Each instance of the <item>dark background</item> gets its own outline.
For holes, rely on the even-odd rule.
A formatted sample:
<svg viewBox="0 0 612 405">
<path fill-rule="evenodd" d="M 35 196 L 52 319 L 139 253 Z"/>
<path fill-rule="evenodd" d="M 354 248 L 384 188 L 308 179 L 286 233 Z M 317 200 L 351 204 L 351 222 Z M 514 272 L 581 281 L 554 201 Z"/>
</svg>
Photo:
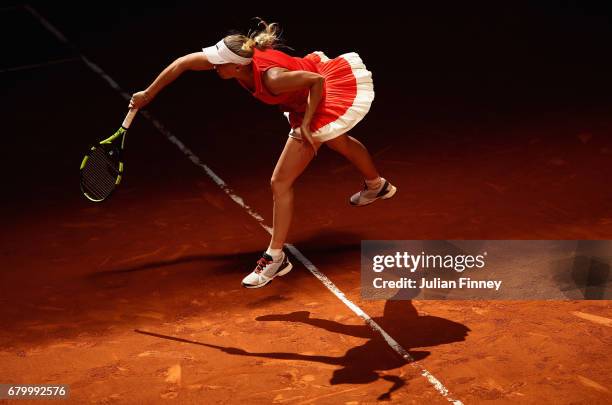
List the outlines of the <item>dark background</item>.
<svg viewBox="0 0 612 405">
<path fill-rule="evenodd" d="M 281 23 L 287 43 L 299 57 L 314 50 L 322 50 L 332 57 L 348 51 L 357 51 L 374 73 L 381 96 L 392 95 L 409 96 L 408 103 L 435 94 L 467 99 L 487 105 L 492 101 L 505 103 L 499 107 L 550 100 L 551 93 L 560 97 L 558 108 L 568 104 L 585 106 L 601 101 L 610 83 L 608 72 L 612 64 L 609 48 L 612 37 L 610 7 L 601 2 L 406 2 L 401 5 L 390 2 L 267 3 L 231 2 L 190 2 L 162 5 L 91 3 L 62 8 L 54 5 L 32 3 L 84 53 L 98 56 L 103 50 L 116 60 L 122 60 L 121 72 L 133 71 L 135 86 L 143 87 L 173 58 L 214 43 L 232 28 L 245 32 L 255 27 L 250 19 L 255 16 Z M 22 50 L 16 56 L 32 55 L 32 48 L 23 47 L 22 39 L 10 42 Z M 2 59 L 9 65 L 13 50 Z"/>
<path fill-rule="evenodd" d="M 296 50 L 287 52 L 300 56 L 319 49 L 331 57 L 356 50 L 374 75 L 376 98 L 369 116 L 354 131 L 364 139 L 377 137 L 401 127 L 401 139 L 409 143 L 431 142 L 442 145 L 449 139 L 438 134 L 452 127 L 488 141 L 516 127 L 533 129 L 553 126 L 557 129 L 543 131 L 541 136 L 563 137 L 563 130 L 571 127 L 574 135 L 583 131 L 609 136 L 608 127 L 601 120 L 612 112 L 612 68 L 610 7 L 600 2 L 415 2 L 377 2 L 278 3 L 190 2 L 159 4 L 132 4 L 93 2 L 60 5 L 46 2 L 32 2 L 34 7 L 65 34 L 78 51 L 89 57 L 130 93 L 145 88 L 167 64 L 177 57 L 215 43 L 233 28 L 245 32 L 254 27 L 252 16 L 282 23 L 285 42 Z M 44 189 L 51 204 L 66 197 L 41 179 L 36 165 L 23 166 L 24 154 L 32 162 L 43 161 L 42 154 L 80 156 L 87 143 L 103 134 L 112 133 L 125 112 L 126 103 L 109 89 L 102 93 L 98 77 L 91 87 L 76 79 L 92 73 L 78 62 L 0 74 L 3 91 L 5 144 L 9 154 L 3 162 L 8 173 L 6 204 L 22 210 Z M 161 93 L 149 109 L 191 145 L 204 134 L 258 131 L 247 142 L 280 151 L 288 126 L 276 108 L 257 102 L 234 83 L 224 82 L 208 72 L 188 72 Z M 75 56 L 75 50 L 61 44 L 23 10 L 3 12 L 0 33 L 3 45 L 0 70 Z M 74 162 L 62 158 L 53 169 L 61 180 L 74 181 Z M 203 148 L 224 147 L 217 137 L 208 137 Z M 238 162 L 248 158 L 246 149 L 243 154 L 224 155 L 224 159 Z M 426 135 L 416 128 L 428 128 Z"/>
</svg>

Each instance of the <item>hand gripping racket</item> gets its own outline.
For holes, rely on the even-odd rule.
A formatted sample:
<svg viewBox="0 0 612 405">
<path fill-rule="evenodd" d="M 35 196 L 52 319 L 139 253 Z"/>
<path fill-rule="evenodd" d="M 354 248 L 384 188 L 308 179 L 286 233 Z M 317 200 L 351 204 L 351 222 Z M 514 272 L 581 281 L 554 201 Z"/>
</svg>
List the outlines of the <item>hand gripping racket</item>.
<svg viewBox="0 0 612 405">
<path fill-rule="evenodd" d="M 111 136 L 95 145 L 90 146 L 88 153 L 84 157 L 80 166 L 80 187 L 83 195 L 89 200 L 95 202 L 102 202 L 108 198 L 119 184 L 122 178 L 124 169 L 122 158 L 122 153 L 124 149 L 124 144 L 127 131 L 138 109 L 130 109 L 123 122 L 121 127 Z"/>
</svg>

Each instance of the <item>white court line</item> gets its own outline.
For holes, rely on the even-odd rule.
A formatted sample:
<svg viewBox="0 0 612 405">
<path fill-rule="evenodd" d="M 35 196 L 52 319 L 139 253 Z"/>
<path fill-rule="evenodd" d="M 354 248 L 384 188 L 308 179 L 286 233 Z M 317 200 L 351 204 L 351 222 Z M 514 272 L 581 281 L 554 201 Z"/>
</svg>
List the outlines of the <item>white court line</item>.
<svg viewBox="0 0 612 405">
<path fill-rule="evenodd" d="M 408 352 L 367 314 L 359 307 L 347 298 L 343 292 L 293 245 L 285 244 L 289 251 L 318 279 L 337 297 L 358 316 L 363 319 L 370 328 L 381 335 L 392 349 L 422 374 L 440 395 L 455 405 L 463 405 L 461 401 L 453 399 L 449 396 L 449 391 L 442 383 L 411 356 Z M 264 224 L 264 218 L 246 204 L 242 198 L 233 192 L 230 187 L 177 138 L 147 111 L 141 111 L 142 115 L 146 118 L 164 135 L 173 143 L 195 164 L 201 167 L 207 174 L 228 196 L 249 213 L 268 233 L 272 235 L 272 228 Z M 79 53 L 82 60 L 97 74 L 119 92 L 124 99 L 130 100 L 131 96 L 126 92 L 98 66 Z M 72 44 L 52 25 L 29 5 L 23 6 L 44 26 L 62 42 L 73 48 Z"/>
<path fill-rule="evenodd" d="M 6 12 L 20 9 L 23 7 L 20 5 L 15 5 L 11 6 L 8 6 L 0 8 L 0 12 Z"/>
<path fill-rule="evenodd" d="M 1 69 L 0 68 L 0 73 L 14 72 L 17 71 L 33 69 L 47 66 L 57 64 L 81 60 L 81 58 L 77 57 L 73 57 L 69 58 L 66 58 L 48 61 L 46 62 L 17 66 Z"/>
</svg>

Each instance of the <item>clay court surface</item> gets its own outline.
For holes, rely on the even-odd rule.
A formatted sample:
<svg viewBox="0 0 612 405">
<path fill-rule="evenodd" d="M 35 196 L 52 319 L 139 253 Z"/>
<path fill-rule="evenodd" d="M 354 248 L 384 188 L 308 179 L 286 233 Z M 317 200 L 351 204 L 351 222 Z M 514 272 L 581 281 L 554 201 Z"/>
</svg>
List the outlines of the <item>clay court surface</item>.
<svg viewBox="0 0 612 405">
<path fill-rule="evenodd" d="M 214 31 L 193 28 L 196 11 L 153 12 L 147 17 L 123 16 L 103 35 L 104 22 L 96 20 L 86 28 L 60 12 L 38 8 L 79 50 L 63 45 L 25 9 L 0 10 L 1 35 L 22 35 L 21 42 L 6 49 L 1 76 L 3 106 L 5 195 L 2 201 L 0 296 L 0 383 L 69 384 L 73 403 L 365 404 L 380 401 L 402 404 L 446 404 L 449 400 L 420 373 L 426 369 L 442 383 L 449 397 L 467 404 L 606 404 L 612 402 L 612 306 L 609 301 L 369 301 L 360 298 L 360 240 L 373 239 L 612 239 L 612 188 L 608 187 L 612 155 L 612 106 L 600 71 L 559 88 L 541 66 L 529 86 L 501 72 L 452 84 L 457 77 L 416 70 L 409 79 L 410 94 L 392 85 L 390 68 L 362 47 L 358 50 L 380 83 L 370 115 L 351 132 L 370 149 L 381 172 L 399 188 L 396 197 L 360 209 L 349 206 L 346 199 L 361 186 L 358 172 L 340 156 L 324 148 L 296 184 L 295 215 L 288 240 L 351 300 L 368 314 L 414 358 L 418 365 L 405 361 L 294 257 L 294 271 L 261 289 L 245 290 L 239 285 L 270 241 L 265 229 L 143 116 L 137 117 L 126 139 L 126 177 L 116 194 L 105 204 L 88 203 L 79 194 L 77 169 L 87 144 L 114 132 L 127 110 L 127 102 L 77 57 L 83 52 L 129 93 L 141 89 L 173 58 L 215 41 Z M 187 147 L 271 226 L 272 206 L 269 178 L 287 137 L 288 125 L 276 108 L 259 104 L 234 82 L 224 82 L 209 72 L 187 74 L 163 92 L 148 111 Z M 163 22 L 173 29 L 178 42 L 167 40 L 149 25 Z M 288 21 L 285 29 L 297 36 L 304 27 Z M 331 56 L 348 50 L 335 43 L 325 52 Z M 218 32 L 240 21 L 232 17 Z"/>
</svg>

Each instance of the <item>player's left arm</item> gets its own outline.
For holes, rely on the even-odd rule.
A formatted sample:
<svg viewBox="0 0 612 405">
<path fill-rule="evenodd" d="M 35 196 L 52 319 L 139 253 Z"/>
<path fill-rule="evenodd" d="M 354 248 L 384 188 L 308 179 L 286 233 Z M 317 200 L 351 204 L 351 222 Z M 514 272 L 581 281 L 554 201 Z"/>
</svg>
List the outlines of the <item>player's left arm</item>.
<svg viewBox="0 0 612 405">
<path fill-rule="evenodd" d="M 277 94 L 305 89 L 309 89 L 308 101 L 301 127 L 302 134 L 304 134 L 308 142 L 312 145 L 316 152 L 309 127 L 310 123 L 322 97 L 324 85 L 324 76 L 317 73 L 306 71 L 290 71 L 279 68 L 273 68 L 268 70 L 264 76 L 264 83 L 270 92 Z"/>
</svg>

